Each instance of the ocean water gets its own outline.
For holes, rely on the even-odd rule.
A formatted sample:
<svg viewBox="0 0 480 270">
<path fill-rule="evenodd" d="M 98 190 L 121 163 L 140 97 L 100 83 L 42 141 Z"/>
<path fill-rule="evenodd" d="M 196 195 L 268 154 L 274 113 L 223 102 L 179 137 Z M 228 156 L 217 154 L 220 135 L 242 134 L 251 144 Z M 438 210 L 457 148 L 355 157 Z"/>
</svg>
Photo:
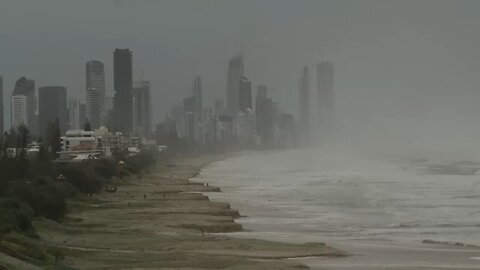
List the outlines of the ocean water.
<svg viewBox="0 0 480 270">
<path fill-rule="evenodd" d="M 367 240 L 406 241 L 420 242 L 425 239 L 440 241 L 452 241 L 480 245 L 480 175 L 476 175 L 480 165 L 475 162 L 445 160 L 441 161 L 433 161 L 425 158 L 393 159 L 338 152 L 325 154 L 315 149 L 243 153 L 212 164 L 203 169 L 196 180 L 221 187 L 223 193 L 212 193 L 208 194 L 212 200 L 225 201 L 230 202 L 233 208 L 238 209 L 243 216 L 239 221 L 247 231 L 242 234 L 260 235 L 265 238 L 292 241 L 334 241 Z"/>
</svg>

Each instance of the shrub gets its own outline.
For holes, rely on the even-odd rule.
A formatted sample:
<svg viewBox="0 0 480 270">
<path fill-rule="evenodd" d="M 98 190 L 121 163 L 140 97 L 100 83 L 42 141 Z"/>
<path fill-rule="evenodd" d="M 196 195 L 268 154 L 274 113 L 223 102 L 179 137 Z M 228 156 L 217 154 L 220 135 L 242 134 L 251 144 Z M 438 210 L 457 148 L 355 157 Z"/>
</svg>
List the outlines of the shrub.
<svg viewBox="0 0 480 270">
<path fill-rule="evenodd" d="M 0 198 L 0 235 L 14 231 L 25 233 L 31 235 L 35 235 L 35 231 L 32 222 L 33 212 L 31 208 L 27 205 L 13 198 Z"/>
<path fill-rule="evenodd" d="M 114 176 L 115 172 L 115 162 L 111 160 L 103 159 L 101 159 L 94 162 L 94 171 L 97 175 L 102 177 L 106 179 L 110 179 Z"/>
<path fill-rule="evenodd" d="M 51 219 L 56 220 L 60 219 L 66 213 L 66 200 L 64 195 L 51 178 L 47 177 L 40 177 L 31 182 L 22 180 L 18 180 L 13 183 L 13 194 L 27 203 L 34 211 L 35 215 L 40 216 L 44 216 Z"/>
<path fill-rule="evenodd" d="M 70 183 L 82 193 L 91 194 L 99 192 L 102 188 L 103 184 L 94 172 L 92 168 L 87 164 L 77 165 L 68 165 L 59 169 L 58 172 L 64 175 L 66 179 L 66 181 Z"/>
</svg>

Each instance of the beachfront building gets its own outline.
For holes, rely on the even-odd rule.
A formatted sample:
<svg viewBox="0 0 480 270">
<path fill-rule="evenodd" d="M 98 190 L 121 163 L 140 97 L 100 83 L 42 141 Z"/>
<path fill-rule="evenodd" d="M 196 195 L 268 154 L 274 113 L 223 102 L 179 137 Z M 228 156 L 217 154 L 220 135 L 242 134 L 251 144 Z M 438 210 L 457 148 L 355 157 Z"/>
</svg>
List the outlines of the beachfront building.
<svg viewBox="0 0 480 270">
<path fill-rule="evenodd" d="M 70 130 L 66 131 L 65 136 L 61 137 L 61 147 L 62 151 L 79 151 L 98 150 L 99 139 L 95 136 L 94 131 L 87 131 L 79 129 L 80 130 Z"/>
</svg>

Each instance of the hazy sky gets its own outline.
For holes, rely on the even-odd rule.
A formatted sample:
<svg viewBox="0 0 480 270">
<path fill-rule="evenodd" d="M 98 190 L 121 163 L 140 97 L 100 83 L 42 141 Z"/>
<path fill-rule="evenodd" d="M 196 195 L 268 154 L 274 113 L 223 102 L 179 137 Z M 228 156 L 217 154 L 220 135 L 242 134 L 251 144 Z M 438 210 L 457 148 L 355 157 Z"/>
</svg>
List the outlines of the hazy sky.
<svg viewBox="0 0 480 270">
<path fill-rule="evenodd" d="M 480 66 L 480 1 L 443 0 L 331 0 L 238 0 L 234 1 L 192 0 L 151 1 L 104 0 L 77 1 L 61 0 L 0 0 L 0 75 L 4 77 L 5 97 L 10 96 L 15 80 L 22 76 L 34 78 L 37 86 L 56 85 L 67 85 L 69 96 L 84 97 L 85 81 L 84 63 L 91 59 L 102 59 L 105 63 L 107 74 L 107 93 L 113 93 L 112 73 L 113 51 L 116 47 L 133 49 L 134 79 L 144 78 L 151 81 L 155 123 L 161 120 L 169 109 L 190 91 L 193 77 L 198 74 L 202 77 L 206 105 L 214 98 L 225 96 L 227 64 L 230 57 L 243 51 L 246 63 L 246 74 L 255 87 L 259 84 L 267 84 L 269 92 L 285 111 L 297 114 L 297 85 L 302 66 L 306 64 L 313 68 L 317 61 L 330 60 L 335 64 L 335 81 L 336 109 L 341 129 L 354 130 L 358 125 L 375 132 L 364 132 L 363 136 L 370 138 L 373 133 L 382 138 L 401 134 L 402 140 L 423 138 L 425 143 L 431 142 L 432 133 L 441 143 L 454 135 L 464 141 L 480 139 Z M 312 84 L 315 88 L 314 74 L 312 70 Z"/>
</svg>

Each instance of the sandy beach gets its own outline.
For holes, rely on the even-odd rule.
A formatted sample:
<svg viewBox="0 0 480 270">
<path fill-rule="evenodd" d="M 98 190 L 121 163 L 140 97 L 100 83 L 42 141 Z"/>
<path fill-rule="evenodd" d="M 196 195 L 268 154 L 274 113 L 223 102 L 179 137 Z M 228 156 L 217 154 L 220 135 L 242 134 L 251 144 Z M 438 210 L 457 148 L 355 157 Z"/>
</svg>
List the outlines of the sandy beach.
<svg viewBox="0 0 480 270">
<path fill-rule="evenodd" d="M 289 269 L 308 268 L 303 262 L 283 259 L 316 256 L 344 256 L 343 252 L 320 243 L 290 244 L 254 239 L 238 239 L 212 233 L 242 231 L 242 225 L 234 221 L 241 215 L 238 211 L 231 209 L 227 202 L 213 202 L 201 192 L 219 192 L 220 188 L 201 183 L 195 183 L 188 180 L 198 174 L 203 166 L 221 158 L 217 156 L 202 156 L 190 158 L 180 158 L 153 169 L 137 179 L 131 179 L 118 186 L 117 193 L 101 193 L 85 200 L 74 201 L 70 203 L 72 211 L 64 222 L 58 224 L 48 220 L 36 220 L 36 226 L 41 237 L 48 245 L 60 247 L 65 255 L 65 260 L 61 263 L 77 269 L 258 269 Z"/>
</svg>

